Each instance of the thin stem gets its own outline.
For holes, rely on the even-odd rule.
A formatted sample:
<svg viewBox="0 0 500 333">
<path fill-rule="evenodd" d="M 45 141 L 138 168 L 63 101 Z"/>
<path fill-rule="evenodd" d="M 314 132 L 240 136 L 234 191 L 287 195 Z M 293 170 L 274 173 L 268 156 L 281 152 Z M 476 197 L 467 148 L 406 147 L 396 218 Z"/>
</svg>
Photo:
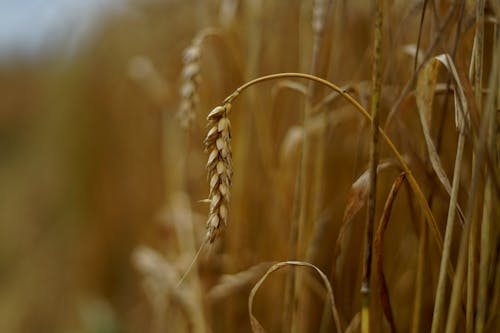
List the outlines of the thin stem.
<svg viewBox="0 0 500 333">
<path fill-rule="evenodd" d="M 312 231 L 315 232 L 318 225 L 317 217 L 322 206 L 322 179 L 324 156 L 324 126 L 318 135 L 319 137 L 314 156 L 312 152 L 310 135 L 308 130 L 312 115 L 313 106 L 313 102 L 316 90 L 315 81 L 309 81 L 305 100 L 303 120 L 303 135 L 301 167 L 302 174 L 300 188 L 300 205 L 297 253 L 297 258 L 304 256 L 308 262 L 312 262 L 311 253 L 309 249 L 313 246 L 312 243 L 316 237 L 311 237 L 311 229 L 306 229 L 306 226 L 311 220 L 313 225 Z M 313 16 L 312 20 L 313 36 L 313 45 L 312 56 L 310 66 L 310 72 L 314 75 L 318 75 L 320 54 L 328 10 L 332 0 L 315 0 L 313 6 Z M 301 273 L 297 272 L 294 295 L 296 299 L 295 310 L 292 317 L 292 328 L 290 332 L 307 331 L 309 326 L 308 318 L 303 316 L 304 311 L 301 309 L 309 307 L 309 299 L 301 287 L 302 283 L 302 278 Z M 314 159 L 314 166 L 312 184 L 312 200 L 308 200 L 309 194 L 310 175 L 308 166 L 312 156 Z M 303 299 L 303 303 L 298 303 L 299 296 Z M 326 118 L 323 112 L 323 122 L 326 122 Z M 311 202 L 312 203 L 312 211 L 310 207 Z"/>
<path fill-rule="evenodd" d="M 369 333 L 369 323 L 370 283 L 374 221 L 375 217 L 377 178 L 378 153 L 379 130 L 378 131 L 381 85 L 381 55 L 382 33 L 383 11 L 383 0 L 377 0 L 374 39 L 374 55 L 372 75 L 371 117 L 371 127 L 372 137 L 370 150 L 369 171 L 369 191 L 367 209 L 367 221 L 365 229 L 365 236 L 364 273 L 361 287 L 362 307 L 362 333 Z M 364 307 L 368 307 L 366 312 Z"/>
<path fill-rule="evenodd" d="M 421 16 L 420 21 L 418 34 L 417 41 L 415 57 L 414 62 L 414 72 L 418 71 L 417 70 L 418 62 L 418 57 L 420 50 L 422 32 L 422 28 L 425 16 L 428 0 L 424 0 Z"/>
<path fill-rule="evenodd" d="M 465 128 L 460 128 L 454 166 L 454 171 L 451 191 L 447 217 L 443 252 L 442 254 L 435 299 L 432 324 L 431 329 L 431 333 L 437 333 L 440 329 L 440 325 L 442 321 L 445 300 L 446 282 L 446 266 L 449 261 L 451 250 L 451 246 L 455 221 L 455 215 L 458 204 L 458 192 L 460 184 L 460 177 L 465 141 Z M 454 45 L 452 55 L 455 56 L 458 44 L 458 40 L 461 30 L 461 25 L 465 3 L 462 1 L 460 8 L 460 18 L 457 26 Z M 438 138 L 438 145 L 441 145 L 444 125 L 444 115 L 439 125 Z M 443 106 L 443 113 L 446 113 L 448 101 L 448 94 L 446 94 Z M 451 77 L 447 83 L 447 90 L 451 81 Z"/>
<path fill-rule="evenodd" d="M 481 228 L 481 242 L 478 285 L 477 311 L 475 332 L 482 333 L 485 328 L 485 322 L 487 307 L 488 274 L 494 242 L 491 241 L 492 225 L 495 217 L 494 209 L 495 201 L 493 191 L 493 181 L 491 175 L 496 171 L 492 169 L 491 173 L 487 174 L 486 178 L 484 199 L 483 214 Z M 490 123 L 488 137 L 488 144 L 490 151 L 494 151 L 495 145 L 495 135 L 496 119 L 492 119 Z M 497 25 L 495 25 L 493 35 L 493 50 L 497 50 L 498 36 Z M 498 99 L 500 96 L 497 95 L 497 103 L 500 102 Z M 496 92 L 492 91 L 489 93 L 493 94 Z M 491 75 L 495 75 L 492 71 Z"/>
<path fill-rule="evenodd" d="M 467 284 L 466 318 L 466 333 L 472 333 L 474 324 L 474 304 L 476 263 L 476 251 L 479 222 L 472 219 L 470 229 L 471 227 L 468 253 Z M 478 111 L 482 115 L 482 82 L 483 60 L 484 28 L 484 12 L 485 0 L 478 0 L 476 4 L 476 21 L 475 44 L 475 52 L 474 56 L 475 60 L 474 80 L 475 94 L 475 99 Z"/>
<path fill-rule="evenodd" d="M 473 170 L 467 206 L 467 212 L 464 230 L 462 234 L 459 251 L 457 268 L 457 272 L 454 279 L 452 293 L 447 322 L 446 333 L 451 333 L 455 331 L 457 323 L 458 310 L 462 293 L 462 288 L 465 273 L 468 244 L 472 221 L 476 205 L 477 197 L 476 193 L 479 185 L 481 172 L 487 151 L 487 141 L 488 129 L 491 123 L 495 121 L 496 117 L 496 111 L 494 103 L 494 94 L 490 94 L 486 104 L 485 111 L 482 116 L 479 132 L 479 137 L 474 146 L 476 161 Z M 497 45 L 491 69 L 490 81 L 489 86 L 492 91 L 496 91 L 498 84 L 499 47 Z"/>
<path fill-rule="evenodd" d="M 460 182 L 460 177 L 463 155 L 465 139 L 465 133 L 460 132 L 459 135 L 455 161 L 453 181 L 447 219 L 446 224 L 446 228 L 444 242 L 444 246 L 442 254 L 435 301 L 434 308 L 432 325 L 431 329 L 431 333 L 437 333 L 440 329 L 440 324 L 442 320 L 446 286 L 446 267 L 449 260 L 451 249 L 451 245 L 455 221 L 456 207 L 458 195 L 458 191 Z"/>
</svg>

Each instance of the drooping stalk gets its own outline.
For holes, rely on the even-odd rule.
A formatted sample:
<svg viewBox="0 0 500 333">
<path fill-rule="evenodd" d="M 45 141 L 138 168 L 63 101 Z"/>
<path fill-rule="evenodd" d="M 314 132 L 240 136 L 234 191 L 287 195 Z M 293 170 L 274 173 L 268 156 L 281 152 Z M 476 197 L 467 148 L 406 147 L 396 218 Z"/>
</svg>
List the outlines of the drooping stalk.
<svg viewBox="0 0 500 333">
<path fill-rule="evenodd" d="M 383 129 L 379 127 L 379 134 L 392 152 L 400 165 L 402 170 L 405 171 L 408 182 L 414 193 L 423 212 L 432 234 L 440 252 L 442 251 L 443 243 L 442 237 L 436 221 L 419 184 L 413 175 L 411 170 L 405 160 L 392 141 L 387 135 Z M 268 75 L 260 77 L 247 82 L 238 88 L 222 102 L 225 104 L 233 102 L 243 91 L 252 86 L 262 82 L 283 78 L 301 78 L 315 81 L 335 91 L 350 103 L 359 112 L 369 121 L 373 118 L 363 107 L 360 103 L 338 86 L 326 80 L 309 74 L 288 72 Z M 453 274 L 449 265 L 448 273 L 452 278 Z"/>
</svg>

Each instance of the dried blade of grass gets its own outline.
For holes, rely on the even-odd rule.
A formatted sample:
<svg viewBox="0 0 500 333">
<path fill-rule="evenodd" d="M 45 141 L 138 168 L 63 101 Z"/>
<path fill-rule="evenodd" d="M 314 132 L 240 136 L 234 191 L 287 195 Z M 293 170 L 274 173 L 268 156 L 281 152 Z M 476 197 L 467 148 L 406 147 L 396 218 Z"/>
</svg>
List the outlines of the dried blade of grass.
<svg viewBox="0 0 500 333">
<path fill-rule="evenodd" d="M 458 191 L 460 183 L 461 168 L 463 163 L 463 155 L 465 140 L 465 129 L 461 128 L 459 131 L 459 135 L 455 160 L 453 182 L 447 218 L 443 251 L 442 253 L 441 262 L 435 301 L 431 333 L 440 332 L 440 324 L 442 316 L 442 311 L 444 306 L 444 302 L 446 286 L 446 269 L 450 256 L 455 216 L 458 198 Z"/>
<path fill-rule="evenodd" d="M 334 258 L 337 258 L 342 252 L 342 246 L 344 235 L 348 227 L 355 216 L 364 206 L 367 200 L 369 188 L 369 171 L 367 168 L 352 185 L 350 190 L 349 190 L 347 202 L 342 222 L 337 239 L 335 249 L 335 254 Z M 380 172 L 390 167 L 395 167 L 397 162 L 392 159 L 384 159 L 377 167 L 377 172 Z M 335 264 L 334 266 L 331 268 L 335 268 Z"/>
<path fill-rule="evenodd" d="M 352 185 L 350 190 L 348 194 L 347 204 L 345 210 L 342 224 L 344 225 L 350 222 L 353 218 L 365 204 L 367 200 L 369 189 L 369 169 L 364 171 Z M 377 167 L 377 173 L 388 168 L 389 167 L 393 167 L 397 165 L 393 159 L 386 159 L 380 163 Z"/>
<path fill-rule="evenodd" d="M 445 333 L 451 333 L 455 331 L 457 323 L 458 311 L 461 300 L 466 264 L 468 244 L 473 216 L 476 209 L 477 194 L 480 180 L 481 169 L 486 158 L 487 146 L 488 129 L 492 122 L 495 121 L 497 112 L 495 102 L 495 94 L 489 94 L 485 106 L 481 121 L 479 132 L 479 138 L 475 141 L 474 146 L 476 161 L 473 167 L 473 172 L 467 205 L 467 213 L 465 221 L 465 227 L 461 239 L 458 257 L 457 272 L 454 279 L 447 322 Z M 491 72 L 489 86 L 491 91 L 497 91 L 499 84 L 500 48 L 498 43 L 494 52 L 495 56 L 491 68 Z"/>
<path fill-rule="evenodd" d="M 340 322 L 339 315 L 335 304 L 335 300 L 332 288 L 327 277 L 320 269 L 313 265 L 309 263 L 300 261 L 286 261 L 277 263 L 270 267 L 266 272 L 254 286 L 251 291 L 248 299 L 248 303 L 249 315 L 253 333 L 254 332 L 265 332 L 264 328 L 253 314 L 253 304 L 256 293 L 260 287 L 271 274 L 276 271 L 284 267 L 288 266 L 292 266 L 307 267 L 312 269 L 320 275 L 321 279 L 327 290 L 327 295 L 330 301 L 331 310 L 334 320 L 336 327 L 337 332 L 342 332 Z"/>
<path fill-rule="evenodd" d="M 384 236 L 390 217 L 392 211 L 392 207 L 400 187 L 405 179 L 405 174 L 403 171 L 395 180 L 388 195 L 374 241 L 375 266 L 377 279 L 380 286 L 380 299 L 383 311 L 391 327 L 391 332 L 397 332 L 396 328 L 388 289 L 384 273 L 383 272 L 383 254 Z"/>
<path fill-rule="evenodd" d="M 456 85 L 454 97 L 455 105 L 455 117 L 456 125 L 459 130 L 459 146 L 463 151 L 463 143 L 461 144 L 460 140 L 464 140 L 465 133 L 471 126 L 471 122 L 467 104 L 467 100 L 457 71 L 451 58 L 448 54 L 444 54 L 436 57 L 448 70 L 453 76 Z M 469 248 L 468 257 L 467 282 L 467 293 L 466 316 L 466 332 L 472 332 L 473 318 L 473 304 L 475 284 L 476 257 L 477 223 L 473 223 L 470 227 L 470 239 L 468 244 Z M 458 159 L 458 147 L 457 149 L 457 159 L 456 163 L 462 163 Z"/>
<path fill-rule="evenodd" d="M 449 55 L 441 55 L 431 59 L 425 64 L 418 77 L 415 95 L 418 112 L 427 148 L 429 159 L 434 170 L 445 190 L 451 197 L 451 187 L 450 182 L 442 166 L 439 155 L 431 137 L 429 125 L 432 112 L 432 108 L 439 66 L 440 62 L 444 64 L 448 70 L 452 73 L 456 83 L 456 88 L 459 92 L 460 98 L 458 102 L 455 92 L 455 105 L 458 109 L 456 116 L 457 127 L 465 128 L 465 124 L 463 120 L 462 114 L 466 113 L 467 105 L 458 75 Z M 463 224 L 463 214 L 458 204 L 457 207 Z"/>
<path fill-rule="evenodd" d="M 437 152 L 430 135 L 429 123 L 431 123 L 432 109 L 439 66 L 439 62 L 434 58 L 425 63 L 418 77 L 415 93 L 415 98 L 426 143 L 431 163 L 442 184 L 449 193 L 451 189 L 451 185 L 443 169 Z"/>
<path fill-rule="evenodd" d="M 454 64 L 453 60 L 449 54 L 442 54 L 435 57 L 438 60 L 445 66 L 452 76 L 454 80 L 455 84 L 455 91 L 454 95 L 455 107 L 455 121 L 456 127 L 460 130 L 469 130 L 471 122 L 467 101 L 460 77 Z"/>
<path fill-rule="evenodd" d="M 257 277 L 262 275 L 269 267 L 271 263 L 265 262 L 252 266 L 247 269 L 234 274 L 226 274 L 221 276 L 217 284 L 213 287 L 209 291 L 206 296 L 208 301 L 212 303 L 216 302 L 235 293 L 239 291 L 250 284 L 256 281 Z"/>
</svg>

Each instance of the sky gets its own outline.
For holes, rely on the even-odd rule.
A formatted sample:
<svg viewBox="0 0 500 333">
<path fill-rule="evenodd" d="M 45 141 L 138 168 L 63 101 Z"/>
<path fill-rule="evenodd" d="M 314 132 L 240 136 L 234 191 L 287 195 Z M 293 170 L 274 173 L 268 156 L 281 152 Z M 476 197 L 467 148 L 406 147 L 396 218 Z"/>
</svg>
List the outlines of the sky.
<svg viewBox="0 0 500 333">
<path fill-rule="evenodd" d="M 112 9 L 119 9 L 125 5 L 126 0 L 0 0 L 0 60 L 15 58 L 33 59 L 54 50 L 59 49 L 68 54 L 73 53 L 98 26 L 101 18 Z"/>
</svg>

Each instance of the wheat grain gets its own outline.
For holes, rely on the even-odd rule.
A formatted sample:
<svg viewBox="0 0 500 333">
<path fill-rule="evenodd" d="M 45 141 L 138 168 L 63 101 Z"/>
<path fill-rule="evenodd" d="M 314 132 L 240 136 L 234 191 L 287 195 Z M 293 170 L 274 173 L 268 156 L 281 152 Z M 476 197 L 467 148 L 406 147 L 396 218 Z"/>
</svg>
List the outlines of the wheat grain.
<svg viewBox="0 0 500 333">
<path fill-rule="evenodd" d="M 210 154 L 206 165 L 210 187 L 209 195 L 210 207 L 209 215 L 207 223 L 207 240 L 211 243 L 217 238 L 222 228 L 227 224 L 230 199 L 230 190 L 232 174 L 232 163 L 231 140 L 230 122 L 228 116 L 231 109 L 231 104 L 227 103 L 222 106 L 218 106 L 211 111 L 207 117 L 209 124 L 209 130 L 204 142 L 206 151 Z"/>
</svg>

